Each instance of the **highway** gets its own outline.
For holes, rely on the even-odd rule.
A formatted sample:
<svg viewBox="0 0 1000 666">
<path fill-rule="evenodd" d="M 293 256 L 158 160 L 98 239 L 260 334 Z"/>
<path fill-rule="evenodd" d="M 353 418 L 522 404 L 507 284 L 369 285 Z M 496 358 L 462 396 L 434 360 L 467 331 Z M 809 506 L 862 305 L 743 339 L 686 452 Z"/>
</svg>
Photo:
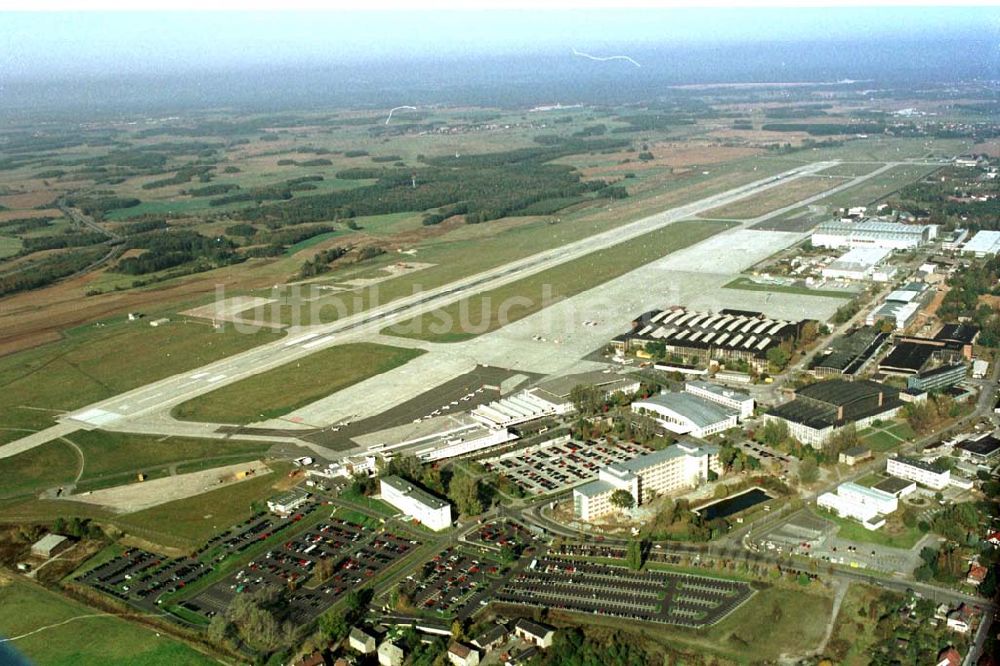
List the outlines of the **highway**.
<svg viewBox="0 0 1000 666">
<path fill-rule="evenodd" d="M 141 422 L 143 418 L 161 414 L 180 403 L 220 387 L 305 357 L 316 352 L 377 331 L 386 326 L 436 310 L 469 296 L 496 288 L 608 247 L 627 241 L 703 212 L 783 185 L 833 166 L 836 162 L 816 162 L 756 181 L 704 199 L 659 213 L 560 247 L 547 250 L 430 290 L 424 291 L 331 323 L 299 328 L 282 339 L 212 363 L 196 370 L 172 376 L 91 405 L 61 417 L 60 424 L 0 447 L 0 458 L 12 456 L 78 428 L 109 428 L 127 430 L 129 422 Z M 858 178 L 848 180 L 805 201 L 809 201 L 856 185 L 896 165 L 890 164 Z"/>
</svg>

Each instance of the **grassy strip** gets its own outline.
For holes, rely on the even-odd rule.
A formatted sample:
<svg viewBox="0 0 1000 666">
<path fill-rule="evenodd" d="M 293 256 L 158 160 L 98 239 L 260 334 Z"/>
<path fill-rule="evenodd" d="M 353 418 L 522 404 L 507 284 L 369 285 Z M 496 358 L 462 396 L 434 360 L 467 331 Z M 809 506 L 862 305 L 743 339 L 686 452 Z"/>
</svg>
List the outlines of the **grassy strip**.
<svg viewBox="0 0 1000 666">
<path fill-rule="evenodd" d="M 423 351 L 368 343 L 353 343 L 322 350 L 304 359 L 241 380 L 180 404 L 172 412 L 175 417 L 186 420 L 238 424 L 279 417 L 357 383 L 402 365 L 423 353 Z"/>
<path fill-rule="evenodd" d="M 605 283 L 666 255 L 699 242 L 735 225 L 730 222 L 708 221 L 681 221 L 633 239 L 564 263 L 536 274 L 447 306 L 433 313 L 417 317 L 384 329 L 382 333 L 435 342 L 458 342 L 476 337 L 533 314 L 554 303 Z"/>
<path fill-rule="evenodd" d="M 789 285 L 767 284 L 759 284 L 746 277 L 740 277 L 726 284 L 723 288 L 755 291 L 785 293 L 821 297 L 838 298 L 848 300 L 853 299 L 858 294 L 840 290 L 823 290 Z"/>
<path fill-rule="evenodd" d="M 839 517 L 831 513 L 814 511 L 813 514 L 823 519 L 835 523 L 839 528 L 837 534 L 839 538 L 860 543 L 868 543 L 881 546 L 902 549 L 910 549 L 923 537 L 923 533 L 916 527 L 908 528 L 904 527 L 901 533 L 893 534 L 888 531 L 889 525 L 874 531 L 866 529 L 863 525 L 851 519 Z"/>
</svg>

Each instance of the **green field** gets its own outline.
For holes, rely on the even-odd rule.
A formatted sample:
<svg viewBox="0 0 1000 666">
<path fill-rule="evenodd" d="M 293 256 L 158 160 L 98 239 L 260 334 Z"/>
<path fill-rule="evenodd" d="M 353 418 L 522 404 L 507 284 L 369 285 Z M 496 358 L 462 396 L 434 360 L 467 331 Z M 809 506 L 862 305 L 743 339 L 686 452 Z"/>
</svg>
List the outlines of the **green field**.
<svg viewBox="0 0 1000 666">
<path fill-rule="evenodd" d="M 898 447 L 902 442 L 898 439 L 887 432 L 869 428 L 860 432 L 859 436 L 862 444 L 877 452 L 884 452 Z"/>
<path fill-rule="evenodd" d="M 66 332 L 65 339 L 0 359 L 0 443 L 6 443 L 26 434 L 53 425 L 53 417 L 64 411 L 73 410 L 177 373 L 189 370 L 278 338 L 280 334 L 267 329 L 250 334 L 237 333 L 231 326 L 217 331 L 209 325 L 179 322 L 159 327 L 116 321 L 101 327 L 86 326 Z"/>
<path fill-rule="evenodd" d="M 91 617 L 99 612 L 36 586 L 16 580 L 0 580 L 0 635 L 17 637 L 34 631 L 38 632 L 4 644 L 0 649 L 0 662 L 5 661 L 3 650 L 15 650 L 34 663 L 50 666 L 151 666 L 163 664 L 174 666 L 195 666 L 213 664 L 219 662 L 180 642 L 137 624 L 113 616 Z"/>
<path fill-rule="evenodd" d="M 17 254 L 21 250 L 22 242 L 19 238 L 6 236 L 0 236 L 0 260 Z"/>
<path fill-rule="evenodd" d="M 682 221 L 639 237 L 590 254 L 445 307 L 431 314 L 415 318 L 385 329 L 383 333 L 437 342 L 453 342 L 467 340 L 532 314 L 554 303 L 604 283 L 677 250 L 695 244 L 734 225 L 728 222 Z"/>
<path fill-rule="evenodd" d="M 423 351 L 368 343 L 353 343 L 322 350 L 301 360 L 252 376 L 180 404 L 172 412 L 178 418 L 202 422 L 245 423 L 281 416 L 354 384 L 402 365 L 423 353 Z"/>
<path fill-rule="evenodd" d="M 848 518 L 841 518 L 829 512 L 823 511 L 815 511 L 814 513 L 824 519 L 834 523 L 839 527 L 837 534 L 840 538 L 861 543 L 869 543 L 887 547 L 906 549 L 912 548 L 924 535 L 917 527 L 908 528 L 892 520 L 888 520 L 886 525 L 877 530 L 869 530 L 856 521 Z"/>
<path fill-rule="evenodd" d="M 740 277 L 726 284 L 723 288 L 756 291 L 797 294 L 811 296 L 837 298 L 851 300 L 858 294 L 842 290 L 823 290 L 791 285 L 767 284 L 754 283 L 750 278 Z"/>
<path fill-rule="evenodd" d="M 700 214 L 703 218 L 738 219 L 749 219 L 761 216 L 838 186 L 847 181 L 834 177 L 811 176 L 798 178 L 756 194 L 708 211 Z"/>
<path fill-rule="evenodd" d="M 883 165 L 881 162 L 873 162 L 851 163 L 849 162 L 836 165 L 820 171 L 817 173 L 823 175 L 849 177 L 853 178 L 870 173 Z"/>
<path fill-rule="evenodd" d="M 815 204 L 831 207 L 842 207 L 862 205 L 870 205 L 881 199 L 890 195 L 907 185 L 919 180 L 937 168 L 932 166 L 903 165 L 894 167 L 878 175 L 855 186 L 816 201 Z"/>
</svg>

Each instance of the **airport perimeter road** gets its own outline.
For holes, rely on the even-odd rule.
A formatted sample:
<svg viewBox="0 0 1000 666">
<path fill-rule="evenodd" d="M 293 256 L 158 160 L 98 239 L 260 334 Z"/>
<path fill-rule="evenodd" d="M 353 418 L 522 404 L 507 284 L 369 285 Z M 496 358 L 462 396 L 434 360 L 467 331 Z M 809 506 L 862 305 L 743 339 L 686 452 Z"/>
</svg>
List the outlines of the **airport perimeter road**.
<svg viewBox="0 0 1000 666">
<path fill-rule="evenodd" d="M 299 329 L 282 340 L 267 344 L 207 365 L 197 370 L 172 376 L 62 416 L 60 425 L 50 429 L 54 437 L 64 433 L 65 425 L 71 424 L 81 428 L 102 428 L 130 431 L 130 421 L 136 424 L 139 431 L 150 431 L 149 420 L 158 421 L 155 428 L 163 434 L 173 434 L 163 419 L 147 418 L 162 415 L 175 405 L 220 387 L 302 358 L 323 349 L 371 334 L 388 325 L 430 312 L 477 293 L 489 290 L 637 237 L 718 206 L 724 205 L 814 174 L 837 163 L 817 161 L 686 205 L 671 209 L 561 247 L 548 250 L 428 291 L 421 292 L 332 323 Z M 0 446 L 0 458 L 15 455 L 46 441 L 47 431 Z M 864 182 L 896 164 L 891 163 L 882 168 L 845 182 L 824 192 L 823 196 Z"/>
</svg>

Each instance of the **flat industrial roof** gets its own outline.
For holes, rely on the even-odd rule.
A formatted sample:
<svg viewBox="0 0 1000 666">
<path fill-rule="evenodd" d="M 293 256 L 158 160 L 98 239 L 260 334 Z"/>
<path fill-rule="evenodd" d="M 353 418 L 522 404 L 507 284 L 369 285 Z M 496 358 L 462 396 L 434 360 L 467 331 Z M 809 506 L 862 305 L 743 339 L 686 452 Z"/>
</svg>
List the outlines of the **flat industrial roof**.
<svg viewBox="0 0 1000 666">
<path fill-rule="evenodd" d="M 890 477 L 880 481 L 872 486 L 874 488 L 881 491 L 895 495 L 909 487 L 915 485 L 915 482 L 895 477 Z"/>
<path fill-rule="evenodd" d="M 966 440 L 956 445 L 960 449 L 979 455 L 987 456 L 1000 449 L 1000 439 L 993 435 L 987 435 L 974 440 L 972 439 Z"/>
<path fill-rule="evenodd" d="M 738 401 L 744 401 L 752 399 L 749 394 L 742 392 L 709 382 L 698 380 L 689 380 L 686 384 L 712 393 L 718 396 Z"/>
</svg>

